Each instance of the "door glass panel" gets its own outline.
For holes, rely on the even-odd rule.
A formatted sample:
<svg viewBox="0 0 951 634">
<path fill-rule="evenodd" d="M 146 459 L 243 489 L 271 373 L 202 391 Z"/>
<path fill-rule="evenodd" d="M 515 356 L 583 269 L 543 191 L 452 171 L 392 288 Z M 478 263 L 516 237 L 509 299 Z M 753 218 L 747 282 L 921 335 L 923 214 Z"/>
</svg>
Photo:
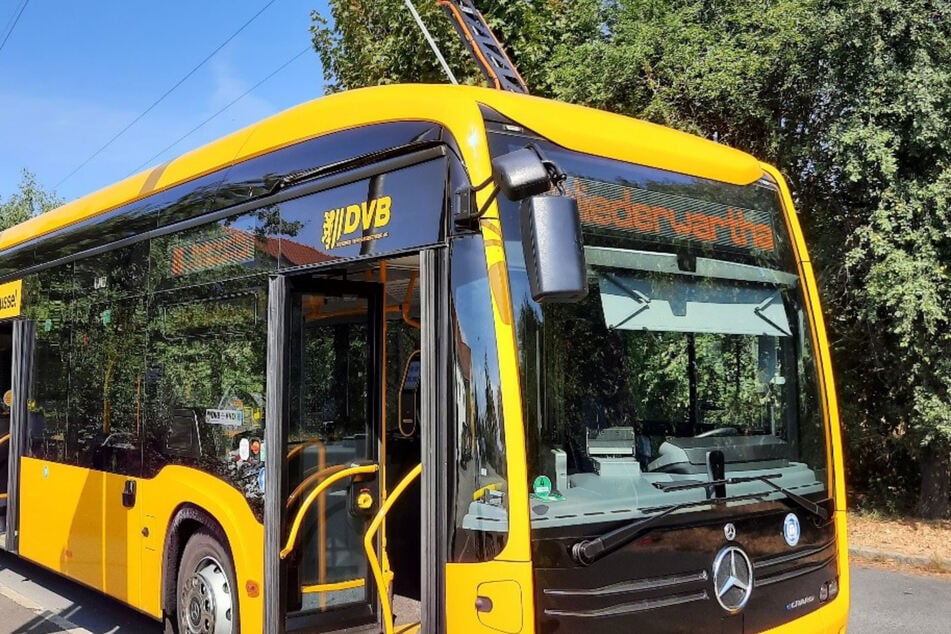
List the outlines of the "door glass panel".
<svg viewBox="0 0 951 634">
<path fill-rule="evenodd" d="M 336 472 L 355 463 L 376 461 L 378 439 L 371 421 L 378 421 L 378 375 L 375 370 L 379 315 L 373 293 L 350 293 L 345 291 L 339 294 L 301 293 L 292 296 L 288 407 L 288 500 L 284 534 L 286 540 L 298 515 L 302 515 L 294 550 L 288 557 L 289 612 L 316 612 L 367 603 L 367 562 L 362 542 L 368 519 L 353 508 L 350 492 L 351 478 L 340 479 L 306 507 L 309 494 Z"/>
</svg>

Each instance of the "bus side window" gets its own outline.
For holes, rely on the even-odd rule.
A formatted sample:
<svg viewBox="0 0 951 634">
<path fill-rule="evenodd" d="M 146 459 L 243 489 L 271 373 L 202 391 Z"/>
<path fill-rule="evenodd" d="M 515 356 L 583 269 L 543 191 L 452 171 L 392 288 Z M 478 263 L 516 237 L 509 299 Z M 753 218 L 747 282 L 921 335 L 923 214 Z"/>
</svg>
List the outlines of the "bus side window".
<svg viewBox="0 0 951 634">
<path fill-rule="evenodd" d="M 69 303 L 72 299 L 73 264 L 66 265 L 34 274 L 24 280 L 24 316 L 36 322 L 36 340 L 34 354 L 33 377 L 28 405 L 30 436 L 28 451 L 31 456 L 55 461 L 76 462 L 70 459 L 71 452 L 66 443 L 68 427 L 67 409 L 70 353 Z"/>
<path fill-rule="evenodd" d="M 144 364 L 147 329 L 146 298 L 143 292 L 149 266 L 148 243 L 143 241 L 93 257 L 76 261 L 74 273 L 74 296 L 72 302 L 70 380 L 69 388 L 70 434 L 77 446 L 80 466 L 127 475 L 141 475 L 140 435 L 142 426 Z"/>
</svg>

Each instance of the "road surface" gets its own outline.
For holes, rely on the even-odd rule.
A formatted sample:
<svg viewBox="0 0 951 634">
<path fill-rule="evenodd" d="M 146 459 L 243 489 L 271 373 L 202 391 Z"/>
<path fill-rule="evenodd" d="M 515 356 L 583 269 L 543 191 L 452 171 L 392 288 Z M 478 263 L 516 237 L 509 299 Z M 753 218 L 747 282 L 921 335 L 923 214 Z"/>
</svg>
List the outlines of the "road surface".
<svg viewBox="0 0 951 634">
<path fill-rule="evenodd" d="M 0 634 L 48 634 L 66 632 L 70 634 L 161 634 L 162 629 L 157 622 L 96 592 L 62 578 L 38 567 L 0 552 Z"/>
<path fill-rule="evenodd" d="M 162 629 L 158 623 L 110 599 L 25 562 L 0 553 L 0 634 L 49 634 L 67 632 L 71 634 L 161 634 Z M 853 590 L 849 634 L 877 634 L 907 632 L 942 634 L 951 631 L 951 579 L 894 572 L 882 569 L 853 566 L 852 573 Z"/>
</svg>

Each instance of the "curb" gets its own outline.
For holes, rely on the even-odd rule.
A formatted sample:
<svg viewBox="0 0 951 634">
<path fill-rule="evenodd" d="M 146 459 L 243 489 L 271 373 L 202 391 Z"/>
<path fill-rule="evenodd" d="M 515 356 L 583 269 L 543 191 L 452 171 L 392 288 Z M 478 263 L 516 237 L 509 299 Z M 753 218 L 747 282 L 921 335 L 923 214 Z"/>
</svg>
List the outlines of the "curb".
<svg viewBox="0 0 951 634">
<path fill-rule="evenodd" d="M 851 557 L 882 561 L 882 560 L 895 562 L 901 564 L 920 567 L 951 570 L 951 560 L 940 557 L 936 555 L 932 556 L 908 555 L 862 548 L 850 548 L 849 553 Z"/>
</svg>

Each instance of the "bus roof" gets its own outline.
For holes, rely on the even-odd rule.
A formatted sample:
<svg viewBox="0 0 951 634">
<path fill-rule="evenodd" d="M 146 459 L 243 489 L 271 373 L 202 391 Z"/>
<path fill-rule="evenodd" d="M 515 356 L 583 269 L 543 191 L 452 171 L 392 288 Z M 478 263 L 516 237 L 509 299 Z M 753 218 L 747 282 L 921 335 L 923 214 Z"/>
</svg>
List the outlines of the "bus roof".
<svg viewBox="0 0 951 634">
<path fill-rule="evenodd" d="M 489 160 L 483 139 L 483 125 L 479 105 L 485 105 L 560 145 L 573 150 L 736 184 L 749 184 L 763 177 L 763 166 L 749 154 L 698 137 L 650 123 L 594 109 L 514 93 L 468 86 L 401 84 L 353 90 L 310 101 L 263 120 L 174 159 L 0 232 L 0 251 L 104 213 L 131 202 L 248 159 L 322 135 L 358 126 L 401 120 L 429 121 L 447 126 L 458 142 L 474 183 L 489 177 Z"/>
</svg>

